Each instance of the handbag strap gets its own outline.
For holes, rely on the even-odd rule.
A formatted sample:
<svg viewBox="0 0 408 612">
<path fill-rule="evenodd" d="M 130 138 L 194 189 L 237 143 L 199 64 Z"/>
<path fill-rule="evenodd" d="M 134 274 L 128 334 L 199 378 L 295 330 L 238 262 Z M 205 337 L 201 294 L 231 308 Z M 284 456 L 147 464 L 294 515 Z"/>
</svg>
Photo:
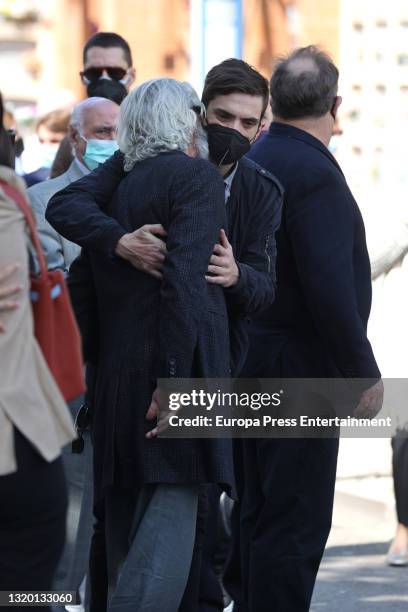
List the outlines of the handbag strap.
<svg viewBox="0 0 408 612">
<path fill-rule="evenodd" d="M 3 181 L 0 181 L 1 187 L 8 197 L 13 200 L 20 209 L 24 216 L 30 231 L 31 242 L 33 243 L 40 267 L 40 275 L 44 277 L 47 275 L 48 270 L 43 250 L 41 246 L 32 210 L 23 194 L 16 188 Z"/>
</svg>

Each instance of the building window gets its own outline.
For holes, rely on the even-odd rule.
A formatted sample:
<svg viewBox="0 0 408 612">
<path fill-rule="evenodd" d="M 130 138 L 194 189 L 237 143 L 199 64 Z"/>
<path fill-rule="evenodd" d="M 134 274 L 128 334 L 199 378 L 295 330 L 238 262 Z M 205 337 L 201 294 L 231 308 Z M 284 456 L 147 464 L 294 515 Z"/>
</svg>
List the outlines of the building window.
<svg viewBox="0 0 408 612">
<path fill-rule="evenodd" d="M 377 83 L 376 88 L 377 93 L 384 95 L 386 92 L 386 86 L 383 84 L 378 84 Z"/>
<path fill-rule="evenodd" d="M 397 61 L 399 65 L 404 66 L 408 66 L 408 53 L 402 53 L 397 56 Z"/>
<path fill-rule="evenodd" d="M 352 152 L 356 155 L 360 156 L 362 153 L 362 148 L 359 146 L 353 146 L 352 148 Z"/>
<path fill-rule="evenodd" d="M 387 22 L 385 20 L 381 19 L 378 19 L 376 23 L 377 28 L 386 28 L 387 26 Z"/>
<path fill-rule="evenodd" d="M 358 121 L 360 118 L 361 113 L 360 110 L 354 109 L 349 112 L 349 119 L 352 121 Z"/>
<path fill-rule="evenodd" d="M 362 23 L 360 22 L 354 22 L 353 25 L 353 30 L 356 32 L 361 33 L 363 31 L 364 27 Z"/>
<path fill-rule="evenodd" d="M 352 90 L 357 93 L 361 93 L 362 89 L 361 85 L 359 84 L 353 84 L 352 86 Z"/>
<path fill-rule="evenodd" d="M 408 94 L 408 85 L 401 85 L 400 88 L 401 93 L 404 94 Z"/>
</svg>

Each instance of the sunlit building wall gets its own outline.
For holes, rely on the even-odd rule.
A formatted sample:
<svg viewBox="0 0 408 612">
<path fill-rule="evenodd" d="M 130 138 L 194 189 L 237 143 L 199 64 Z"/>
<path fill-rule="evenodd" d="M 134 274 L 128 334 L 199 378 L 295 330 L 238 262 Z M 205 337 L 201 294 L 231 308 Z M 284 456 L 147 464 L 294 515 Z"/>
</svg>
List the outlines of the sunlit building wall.
<svg viewBox="0 0 408 612">
<path fill-rule="evenodd" d="M 342 122 L 344 130 L 342 138 L 341 157 L 356 187 L 364 199 L 384 197 L 382 190 L 386 190 L 388 197 L 404 198 L 403 185 L 407 188 L 408 128 L 408 3 L 404 0 L 394 0 L 390 2 L 358 0 L 343 0 L 341 7 L 341 35 L 340 46 L 341 92 L 344 98 L 342 109 Z"/>
</svg>

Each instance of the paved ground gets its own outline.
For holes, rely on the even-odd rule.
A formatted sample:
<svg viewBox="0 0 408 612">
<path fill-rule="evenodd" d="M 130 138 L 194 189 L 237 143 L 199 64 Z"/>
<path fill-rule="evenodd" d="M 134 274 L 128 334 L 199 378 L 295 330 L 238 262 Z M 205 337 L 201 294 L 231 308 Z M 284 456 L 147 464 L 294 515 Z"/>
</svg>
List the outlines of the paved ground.
<svg viewBox="0 0 408 612">
<path fill-rule="evenodd" d="M 384 560 L 395 525 L 391 504 L 385 493 L 382 501 L 359 499 L 353 494 L 341 492 L 336 495 L 335 508 L 332 531 L 318 578 L 311 610 L 315 612 L 393 612 L 408 611 L 408 568 L 391 568 L 385 565 Z M 379 483 L 376 490 L 389 490 L 389 483 Z M 361 490 L 366 484 L 361 482 Z"/>
</svg>

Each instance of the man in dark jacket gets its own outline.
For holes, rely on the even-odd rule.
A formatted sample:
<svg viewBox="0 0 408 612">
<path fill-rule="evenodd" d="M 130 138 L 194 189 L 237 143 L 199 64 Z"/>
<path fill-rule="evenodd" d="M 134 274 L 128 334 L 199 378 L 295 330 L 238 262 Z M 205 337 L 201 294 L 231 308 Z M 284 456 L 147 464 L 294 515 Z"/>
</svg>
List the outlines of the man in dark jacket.
<svg viewBox="0 0 408 612">
<path fill-rule="evenodd" d="M 364 226 L 361 214 L 339 166 L 327 148 L 341 98 L 337 95 L 338 71 L 329 58 L 315 47 L 308 47 L 295 52 L 277 65 L 271 80 L 271 100 L 274 120 L 267 135 L 253 147 L 249 157 L 277 175 L 285 190 L 281 227 L 277 235 L 277 278 L 279 290 L 274 304 L 258 317 L 252 328 L 249 358 L 243 370 L 247 376 L 264 378 L 328 378 L 369 379 L 361 395 L 356 415 L 372 417 L 381 409 L 383 391 L 379 371 L 366 332 L 371 303 L 371 280 Z M 241 518 L 244 578 L 244 596 L 240 610 L 248 612 L 306 612 L 309 608 L 316 575 L 330 529 L 338 447 L 338 439 L 292 439 L 244 440 L 245 488 Z"/>
</svg>

